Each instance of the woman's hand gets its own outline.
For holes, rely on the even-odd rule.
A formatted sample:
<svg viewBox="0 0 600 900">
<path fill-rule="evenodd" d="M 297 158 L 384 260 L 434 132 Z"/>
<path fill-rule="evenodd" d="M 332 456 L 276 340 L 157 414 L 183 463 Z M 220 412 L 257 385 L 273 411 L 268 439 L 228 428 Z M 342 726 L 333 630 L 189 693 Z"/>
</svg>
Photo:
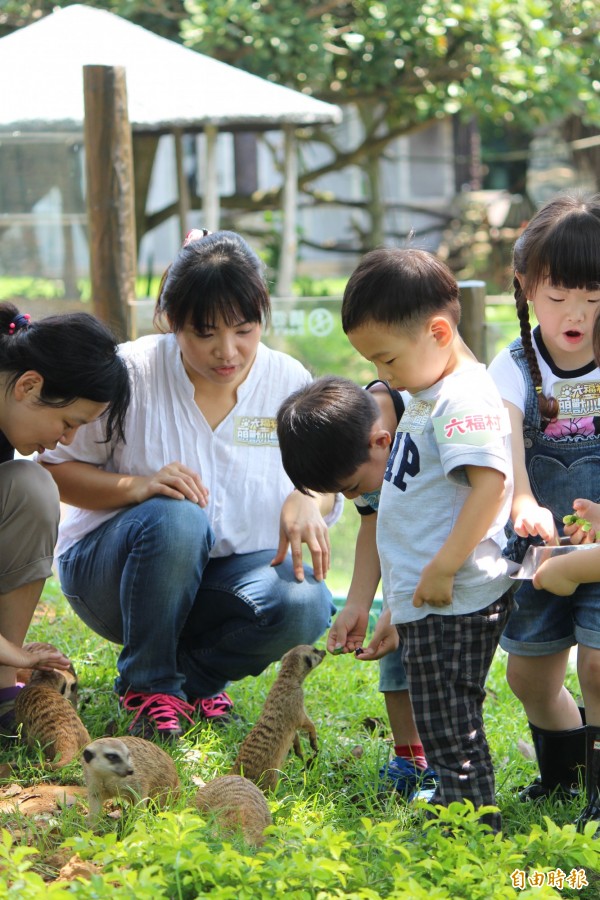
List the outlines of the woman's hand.
<svg viewBox="0 0 600 900">
<path fill-rule="evenodd" d="M 27 644 L 20 648 L 0 635 L 0 664 L 23 669 L 68 669 L 71 664 L 69 659 L 62 652 L 52 645 L 41 642 L 36 642 Z"/>
<path fill-rule="evenodd" d="M 330 566 L 330 545 L 328 528 L 320 511 L 320 502 L 317 496 L 304 495 L 298 491 L 293 491 L 286 499 L 283 505 L 280 518 L 280 540 L 276 555 L 271 562 L 272 567 L 281 564 L 284 560 L 290 546 L 295 577 L 300 581 L 304 581 L 304 571 L 302 557 L 302 544 L 306 543 L 311 555 L 314 578 L 319 581 L 325 578 Z"/>
<path fill-rule="evenodd" d="M 131 479 L 136 503 L 140 503 L 154 496 L 160 495 L 177 499 L 187 499 L 201 507 L 206 507 L 209 496 L 209 491 L 204 485 L 199 475 L 193 470 L 178 462 L 173 462 L 164 466 L 157 472 L 149 476 L 123 476 L 124 479 Z"/>
</svg>

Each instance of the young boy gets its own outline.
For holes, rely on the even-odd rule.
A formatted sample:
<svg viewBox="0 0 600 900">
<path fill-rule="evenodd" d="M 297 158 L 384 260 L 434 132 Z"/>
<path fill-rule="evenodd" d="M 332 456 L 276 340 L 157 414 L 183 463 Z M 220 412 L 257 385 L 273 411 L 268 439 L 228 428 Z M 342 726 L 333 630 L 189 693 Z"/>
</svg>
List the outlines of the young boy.
<svg viewBox="0 0 600 900">
<path fill-rule="evenodd" d="M 377 368 L 378 375 L 396 389 L 408 391 L 410 399 L 395 437 L 382 486 L 377 525 L 377 543 L 387 607 L 362 658 L 376 660 L 400 643 L 417 727 L 430 765 L 435 768 L 440 781 L 432 801 L 444 804 L 469 798 L 476 808 L 495 802 L 494 775 L 482 717 L 486 677 L 512 602 L 512 588 L 502 551 L 505 544 L 504 526 L 509 517 L 512 495 L 509 425 L 498 390 L 459 335 L 460 310 L 458 284 L 448 267 L 430 253 L 414 249 L 375 250 L 365 256 L 347 283 L 342 306 L 342 323 L 352 345 Z M 493 830 L 501 829 L 499 812 L 486 818 Z"/>
<path fill-rule="evenodd" d="M 356 544 L 353 572 L 345 607 L 339 612 L 329 633 L 327 647 L 330 653 L 353 652 L 362 647 L 368 626 L 369 614 L 381 575 L 375 537 L 379 495 L 393 437 L 404 409 L 404 402 L 399 392 L 393 391 L 383 382 L 375 381 L 363 389 L 350 380 L 335 376 L 324 376 L 290 395 L 278 410 L 278 438 L 284 468 L 297 489 L 303 492 L 331 493 L 342 492 L 347 499 L 353 499 L 361 518 Z M 381 659 L 379 689 L 383 692 L 394 741 L 395 756 L 379 772 L 381 787 L 389 785 L 409 800 L 436 787 L 435 774 L 428 766 L 414 721 L 401 654 L 400 650 Z"/>
</svg>

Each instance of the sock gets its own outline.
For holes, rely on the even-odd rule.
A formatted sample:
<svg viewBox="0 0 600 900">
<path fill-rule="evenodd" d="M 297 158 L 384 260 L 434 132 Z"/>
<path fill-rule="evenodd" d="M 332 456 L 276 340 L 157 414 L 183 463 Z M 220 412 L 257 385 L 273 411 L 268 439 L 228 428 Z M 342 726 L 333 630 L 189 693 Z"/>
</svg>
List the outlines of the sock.
<svg viewBox="0 0 600 900">
<path fill-rule="evenodd" d="M 396 755 L 413 762 L 419 769 L 427 769 L 427 761 L 422 744 L 414 744 L 412 745 L 395 745 L 394 748 Z"/>
</svg>

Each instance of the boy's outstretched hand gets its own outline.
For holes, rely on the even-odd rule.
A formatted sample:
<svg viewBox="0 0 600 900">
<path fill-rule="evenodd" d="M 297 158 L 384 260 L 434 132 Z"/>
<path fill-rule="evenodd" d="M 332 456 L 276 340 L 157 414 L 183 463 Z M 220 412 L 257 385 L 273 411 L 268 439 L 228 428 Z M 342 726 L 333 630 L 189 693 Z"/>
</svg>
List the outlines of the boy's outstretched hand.
<svg viewBox="0 0 600 900">
<path fill-rule="evenodd" d="M 362 648 L 362 651 L 356 650 L 357 659 L 369 661 L 378 660 L 388 654 L 397 650 L 399 646 L 399 637 L 398 632 L 395 626 L 391 624 L 391 613 L 389 609 L 385 609 L 380 616 L 376 625 L 372 639 L 367 646 Z"/>
<path fill-rule="evenodd" d="M 327 644 L 327 651 L 333 654 L 354 652 L 363 646 L 368 625 L 369 611 L 361 607 L 346 604 L 344 608 L 338 613 L 328 635 Z"/>
</svg>

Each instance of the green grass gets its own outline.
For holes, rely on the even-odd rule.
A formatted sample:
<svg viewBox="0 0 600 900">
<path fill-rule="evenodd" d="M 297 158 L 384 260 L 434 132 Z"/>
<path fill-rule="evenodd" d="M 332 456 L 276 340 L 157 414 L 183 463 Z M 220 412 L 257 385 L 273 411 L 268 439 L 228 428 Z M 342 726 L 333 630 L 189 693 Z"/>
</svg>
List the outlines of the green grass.
<svg viewBox="0 0 600 900">
<path fill-rule="evenodd" d="M 248 847 L 239 836 L 223 837 L 191 807 L 195 775 L 207 780 L 227 771 L 246 732 L 258 716 L 278 668 L 272 664 L 261 676 L 233 684 L 229 690 L 246 722 L 221 729 L 196 726 L 172 752 L 184 786 L 183 797 L 166 811 L 125 807 L 118 822 L 108 816 L 99 834 L 93 837 L 85 825 L 85 802 L 37 820 L 1 811 L 0 897 L 41 900 L 47 897 L 114 898 L 246 898 L 289 897 L 300 900 L 389 897 L 404 900 L 487 900 L 491 898 L 600 897 L 600 848 L 589 836 L 576 834 L 571 823 L 581 804 L 519 804 L 516 789 L 536 775 L 536 765 L 521 755 L 516 742 L 530 739 L 525 716 L 504 681 L 505 656 L 499 651 L 490 674 L 486 707 L 487 731 L 496 766 L 498 798 L 505 829 L 502 837 L 489 836 L 473 811 L 459 803 L 428 824 L 423 812 L 392 796 L 377 796 L 377 773 L 391 751 L 382 696 L 377 691 L 377 666 L 360 662 L 353 656 L 327 657 L 305 684 L 306 709 L 318 728 L 320 751 L 313 765 L 307 768 L 290 755 L 275 794 L 268 799 L 275 823 L 263 849 Z M 112 690 L 118 648 L 92 634 L 70 610 L 55 581 L 48 582 L 41 614 L 31 628 L 31 638 L 52 641 L 71 655 L 80 678 L 80 714 L 93 738 L 104 734 L 110 722 L 122 734 L 127 726 Z M 0 761 L 14 764 L 17 775 L 8 780 L 32 786 L 45 782 L 82 783 L 81 767 L 75 762 L 57 774 L 40 770 L 41 752 L 21 746 L 1 754 Z M 546 885 L 519 890 L 511 883 L 511 872 L 550 873 L 560 869 L 567 874 L 584 869 L 590 888 L 556 891 Z M 76 853 L 100 866 L 100 874 L 68 885 L 48 883 L 56 874 L 58 857 Z M 382 724 L 373 731 L 365 725 L 373 718 Z M 576 691 L 575 673 L 569 670 L 569 685 Z"/>
</svg>

